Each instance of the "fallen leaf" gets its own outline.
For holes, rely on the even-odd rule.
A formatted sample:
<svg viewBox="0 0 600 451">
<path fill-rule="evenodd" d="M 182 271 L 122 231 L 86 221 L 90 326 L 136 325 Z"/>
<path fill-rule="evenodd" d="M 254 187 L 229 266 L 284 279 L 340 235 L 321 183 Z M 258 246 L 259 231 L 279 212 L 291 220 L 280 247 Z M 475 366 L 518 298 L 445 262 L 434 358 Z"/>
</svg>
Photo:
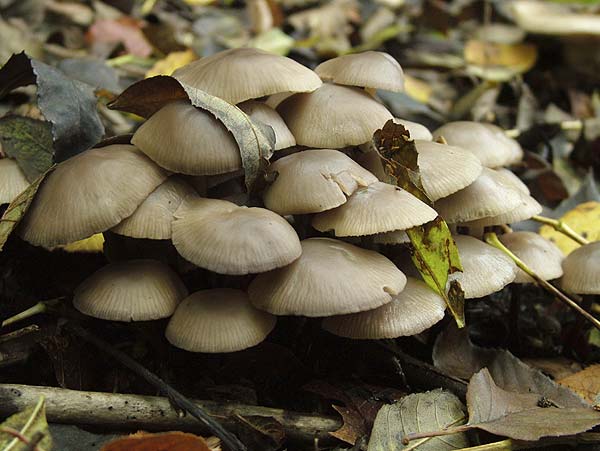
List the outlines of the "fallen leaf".
<svg viewBox="0 0 600 451">
<path fill-rule="evenodd" d="M 521 360 L 529 366 L 541 370 L 544 374 L 549 375 L 554 380 L 558 380 L 562 379 L 577 372 L 582 370 L 582 366 L 575 361 L 559 356 L 560 357 L 542 358 L 525 358 Z"/>
<path fill-rule="evenodd" d="M 107 65 L 105 61 L 93 58 L 68 58 L 60 61 L 57 67 L 70 78 L 80 81 L 89 85 L 95 89 L 103 89 L 113 93 L 121 92 L 121 88 L 119 82 L 119 78 L 115 69 Z"/>
<path fill-rule="evenodd" d="M 250 449 L 254 449 L 264 451 L 275 451 L 280 449 L 284 443 L 286 438 L 285 431 L 281 423 L 272 417 L 232 415 L 237 425 L 236 433 L 242 442 Z"/>
<path fill-rule="evenodd" d="M 410 96 L 416 100 L 426 105 L 432 97 L 433 89 L 428 83 L 424 81 L 409 75 L 405 73 L 405 92 Z"/>
<path fill-rule="evenodd" d="M 140 432 L 124 438 L 117 439 L 103 446 L 100 451 L 211 451 L 205 440 L 201 437 L 193 434 L 180 432 L 170 432 L 153 434 L 149 433 Z"/>
<path fill-rule="evenodd" d="M 294 46 L 295 42 L 294 38 L 286 34 L 279 28 L 273 28 L 256 36 L 248 42 L 248 46 L 253 47 L 272 53 L 278 54 L 284 56 L 288 54 Z"/>
<path fill-rule="evenodd" d="M 561 385 L 565 385 L 577 393 L 592 404 L 598 404 L 598 396 L 600 393 L 600 364 L 595 364 L 581 371 L 563 378 L 558 381 Z"/>
<path fill-rule="evenodd" d="M 416 433 L 433 431 L 464 424 L 466 420 L 465 407 L 456 396 L 449 392 L 441 390 L 436 390 L 428 392 L 412 394 L 405 397 L 395 404 L 383 406 L 377 415 L 368 445 L 368 451 L 398 451 L 406 448 L 402 441 L 406 435 Z M 433 437 L 418 446 L 419 451 L 446 451 L 468 447 L 469 443 L 467 435 L 463 432 L 441 437 Z"/>
<path fill-rule="evenodd" d="M 152 54 L 153 48 L 146 38 L 141 29 L 141 22 L 126 16 L 112 20 L 98 20 L 88 29 L 87 38 L 93 43 L 123 44 L 127 52 L 132 55 L 140 57 L 147 57 Z"/>
<path fill-rule="evenodd" d="M 518 43 L 513 44 L 495 43 L 472 39 L 467 42 L 464 48 L 464 57 L 467 64 L 468 64 L 467 71 L 486 80 L 501 81 L 507 81 L 517 75 L 528 71 L 534 66 L 537 59 L 537 50 L 534 45 Z"/>
<path fill-rule="evenodd" d="M 91 237 L 61 246 L 58 247 L 68 253 L 102 253 L 104 246 L 104 237 L 102 233 L 92 235 Z"/>
<path fill-rule="evenodd" d="M 17 431 L 24 437 L 29 440 L 38 434 L 42 434 L 43 438 L 38 442 L 38 446 L 46 450 L 50 450 L 52 446 L 52 440 L 49 431 L 45 413 L 45 400 L 41 396 L 36 405 L 28 408 L 11 416 L 2 423 L 0 427 L 13 429 Z M 27 447 L 27 445 L 14 436 L 4 432 L 0 432 L 0 448 L 4 451 L 24 451 Z"/>
<path fill-rule="evenodd" d="M 596 241 L 600 240 L 600 202 L 590 201 L 581 204 L 564 214 L 560 219 L 578 233 L 590 241 Z M 545 225 L 540 228 L 539 234 L 555 243 L 565 255 L 580 247 L 580 245 L 563 234 L 557 231 L 550 226 Z"/>
<path fill-rule="evenodd" d="M 190 49 L 183 51 L 177 51 L 169 53 L 166 57 L 157 61 L 152 68 L 148 70 L 145 76 L 147 78 L 159 75 L 171 75 L 175 70 L 188 64 L 198 58 L 196 54 Z"/>
</svg>

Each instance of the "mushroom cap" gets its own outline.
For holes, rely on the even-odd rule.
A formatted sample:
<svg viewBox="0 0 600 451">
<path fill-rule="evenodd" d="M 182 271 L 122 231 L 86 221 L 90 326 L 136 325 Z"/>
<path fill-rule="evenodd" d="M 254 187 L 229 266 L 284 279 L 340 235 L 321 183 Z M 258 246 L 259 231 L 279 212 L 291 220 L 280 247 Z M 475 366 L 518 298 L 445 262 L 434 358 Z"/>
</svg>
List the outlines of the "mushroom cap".
<svg viewBox="0 0 600 451">
<path fill-rule="evenodd" d="M 289 58 L 254 48 L 238 48 L 223 51 L 208 57 L 202 58 L 176 70 L 173 75 L 178 81 L 194 87 L 233 104 L 281 92 L 310 92 L 318 88 L 322 83 L 318 75 L 306 67 Z"/>
<path fill-rule="evenodd" d="M 35 245 L 51 247 L 80 240 L 112 228 L 131 215 L 153 190 L 167 178 L 167 173 L 155 164 L 134 146 L 117 144 L 88 150 L 60 163 L 45 179 L 20 225 L 19 232 L 23 239 Z"/>
<path fill-rule="evenodd" d="M 529 195 L 518 192 L 522 200 L 516 208 L 508 212 L 493 216 L 471 221 L 461 223 L 460 225 L 467 227 L 483 227 L 495 225 L 509 224 L 518 222 L 529 219 L 534 216 L 542 212 L 542 207 L 534 198 Z"/>
<path fill-rule="evenodd" d="M 187 290 L 178 275 L 163 263 L 153 260 L 132 260 L 123 262 L 111 263 L 97 271 L 85 280 L 74 291 L 73 306 L 86 315 L 102 319 L 116 321 L 143 321 L 154 320 L 171 316 L 178 304 L 187 294 Z"/>
<path fill-rule="evenodd" d="M 211 114 L 184 101 L 168 103 L 142 124 L 132 137 L 131 142 L 159 165 L 171 171 L 191 175 L 210 175 L 226 173 L 242 168 L 242 163 L 239 148 L 233 136 L 222 123 Z"/>
<path fill-rule="evenodd" d="M 8 158 L 2 158 L 0 161 L 0 205 L 10 203 L 22 192 L 30 185 L 25 175 L 15 160 Z"/>
<path fill-rule="evenodd" d="M 423 140 L 415 140 L 415 144 L 418 154 L 418 163 L 423 187 L 427 195 L 434 201 L 448 196 L 472 184 L 480 175 L 482 171 L 482 166 L 479 160 L 470 152 L 459 147 L 451 146 Z"/>
<path fill-rule="evenodd" d="M 385 305 L 372 310 L 346 315 L 332 316 L 324 319 L 322 323 L 323 329 L 333 334 L 347 338 L 360 339 L 380 339 L 414 335 L 420 333 L 434 325 L 443 318 L 446 307 L 443 298 L 433 291 L 422 281 L 409 277 L 403 291 L 393 297 L 392 301 Z"/>
<path fill-rule="evenodd" d="M 275 161 L 267 170 L 268 174 L 278 174 L 274 182 L 264 191 L 263 198 L 266 207 L 282 215 L 316 213 L 334 208 L 346 202 L 348 196 L 355 192 L 360 186 L 366 186 L 377 181 L 376 177 L 343 153 L 333 149 L 313 149 L 292 154 Z"/>
<path fill-rule="evenodd" d="M 483 168 L 482 173 L 474 182 L 465 188 L 447 197 L 438 200 L 434 206 L 447 223 L 463 223 L 510 212 L 521 205 L 523 196 L 521 192 L 505 182 L 493 169 Z"/>
<path fill-rule="evenodd" d="M 204 290 L 193 293 L 181 302 L 170 320 L 166 330 L 166 337 L 171 344 L 179 348 L 192 352 L 216 353 L 233 352 L 245 349 L 254 346 L 263 341 L 276 325 L 276 317 L 265 312 L 258 310 L 252 306 L 246 293 L 240 290 L 224 288 Z"/>
<path fill-rule="evenodd" d="M 410 239 L 407 234 L 405 230 L 393 230 L 395 231 L 380 233 L 373 235 L 373 242 L 376 244 L 390 245 L 394 245 L 410 243 Z"/>
<path fill-rule="evenodd" d="M 175 247 L 182 257 L 198 266 L 218 273 L 239 275 L 264 272 L 290 264 L 301 255 L 301 247 L 297 234 L 290 224 L 280 216 L 266 209 L 243 207 L 224 200 L 201 198 L 188 198 L 175 213 L 175 219 L 172 225 L 172 240 Z"/>
<path fill-rule="evenodd" d="M 570 253 L 563 261 L 562 266 L 564 274 L 561 280 L 561 286 L 566 291 L 578 294 L 600 294 L 600 241 L 584 245 Z"/>
<path fill-rule="evenodd" d="M 517 2 L 512 2 L 509 7 L 513 19 L 519 27 L 528 32 L 539 34 L 562 35 L 582 35 L 587 36 L 600 34 L 600 17 L 596 14 L 573 12 L 568 5 L 555 4 L 554 2 L 550 2 L 535 0 L 522 0 Z"/>
<path fill-rule="evenodd" d="M 515 144 L 508 138 L 504 136 L 500 137 L 504 133 L 498 133 L 496 129 L 501 130 L 501 129 L 491 127 L 490 124 L 485 124 L 469 121 L 458 121 L 447 123 L 433 132 L 434 140 L 442 136 L 449 145 L 457 146 L 470 151 L 476 155 L 484 166 L 492 168 L 508 165 L 514 161 L 515 157 Z"/>
<path fill-rule="evenodd" d="M 524 155 L 524 152 L 518 141 L 506 135 L 505 131 L 501 128 L 493 124 L 483 123 L 482 125 L 488 129 L 489 131 L 493 133 L 494 137 L 498 139 L 498 141 L 503 143 L 510 151 L 511 156 L 504 165 L 511 165 L 516 164 L 522 160 Z"/>
<path fill-rule="evenodd" d="M 525 231 L 518 231 L 504 234 L 499 237 L 500 241 L 544 280 L 551 280 L 556 279 L 562 276 L 563 272 L 561 264 L 564 258 L 563 254 L 555 244 L 536 233 Z M 519 284 L 534 283 L 533 279 L 519 268 L 514 282 Z"/>
<path fill-rule="evenodd" d="M 301 242 L 302 246 L 302 254 L 300 258 L 288 266 L 257 276 L 249 286 L 249 295 L 252 302 L 257 308 L 278 315 L 299 315 L 313 317 L 337 315 L 374 309 L 391 301 L 393 296 L 401 292 L 406 283 L 406 277 L 392 262 L 382 255 L 341 241 L 327 238 L 311 238 Z"/>
<path fill-rule="evenodd" d="M 366 52 L 343 55 L 326 61 L 318 65 L 315 70 L 322 80 L 332 82 L 339 85 L 345 85 L 399 92 L 404 91 L 404 73 L 399 63 L 389 54 L 376 51 L 366 51 Z"/>
<path fill-rule="evenodd" d="M 454 239 L 458 249 L 464 272 L 458 277 L 465 294 L 465 299 L 480 298 L 501 290 L 505 286 L 512 282 L 516 276 L 518 268 L 511 258 L 498 249 L 482 241 L 472 237 L 458 234 Z"/>
<path fill-rule="evenodd" d="M 515 173 L 510 170 L 506 168 L 499 168 L 495 169 L 496 173 L 500 176 L 503 182 L 512 186 L 524 194 L 530 195 L 530 191 L 528 187 Z"/>
<path fill-rule="evenodd" d="M 304 93 L 296 94 L 284 100 L 277 109 L 294 136 L 298 145 L 321 148 L 341 148 L 365 143 L 371 140 L 374 132 L 383 126 L 389 120 L 393 119 L 391 113 L 381 104 L 375 100 L 366 92 L 358 88 L 325 83 L 318 89 L 310 93 Z"/>
<path fill-rule="evenodd" d="M 432 141 L 432 134 L 428 128 L 423 125 L 419 123 L 403 119 L 397 118 L 393 118 L 394 123 L 402 125 L 409 132 L 410 136 L 413 140 L 417 140 Z"/>
<path fill-rule="evenodd" d="M 313 217 L 312 226 L 322 232 L 333 230 L 335 236 L 361 236 L 398 230 L 405 230 L 431 221 L 437 217 L 437 212 L 420 200 L 408 192 L 396 186 L 381 182 L 375 182 L 366 187 L 358 189 L 348 198 L 347 202 L 336 208 L 319 213 Z"/>
<path fill-rule="evenodd" d="M 161 240 L 164 239 L 171 239 L 171 225 L 174 218 L 174 214 L 184 199 L 189 196 L 195 196 L 196 192 L 192 187 L 177 177 L 170 177 L 150 194 L 142 204 L 137 208 L 133 214 L 111 229 L 114 233 L 135 238 L 141 238 Z"/>
<path fill-rule="evenodd" d="M 253 120 L 257 120 L 269 126 L 273 129 L 275 136 L 275 143 L 274 150 L 278 150 L 294 146 L 296 142 L 294 137 L 281 117 L 276 111 L 265 103 L 249 100 L 237 106 L 248 115 Z"/>
</svg>

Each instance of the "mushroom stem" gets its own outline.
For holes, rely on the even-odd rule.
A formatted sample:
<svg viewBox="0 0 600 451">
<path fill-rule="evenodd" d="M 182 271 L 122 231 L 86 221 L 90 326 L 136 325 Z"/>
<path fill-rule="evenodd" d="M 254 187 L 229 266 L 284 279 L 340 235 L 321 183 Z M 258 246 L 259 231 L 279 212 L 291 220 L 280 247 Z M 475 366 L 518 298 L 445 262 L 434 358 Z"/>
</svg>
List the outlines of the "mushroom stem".
<svg viewBox="0 0 600 451">
<path fill-rule="evenodd" d="M 557 231 L 565 235 L 578 243 L 582 245 L 589 244 L 590 242 L 575 231 L 572 228 L 562 221 L 538 215 L 531 217 L 532 220 L 548 225 L 552 227 Z"/>
<path fill-rule="evenodd" d="M 1 327 L 5 327 L 16 323 L 36 315 L 39 314 L 44 313 L 50 310 L 65 298 L 63 297 L 60 297 L 48 300 L 39 302 L 33 306 L 5 320 L 1 323 Z"/>
<path fill-rule="evenodd" d="M 585 310 L 561 291 L 548 282 L 544 280 L 539 276 L 520 259 L 501 243 L 494 231 L 485 235 L 485 241 L 489 244 L 497 248 L 507 254 L 514 261 L 516 265 L 531 277 L 533 278 L 536 283 L 554 295 L 563 302 L 576 311 L 600 330 L 600 321 Z"/>
</svg>

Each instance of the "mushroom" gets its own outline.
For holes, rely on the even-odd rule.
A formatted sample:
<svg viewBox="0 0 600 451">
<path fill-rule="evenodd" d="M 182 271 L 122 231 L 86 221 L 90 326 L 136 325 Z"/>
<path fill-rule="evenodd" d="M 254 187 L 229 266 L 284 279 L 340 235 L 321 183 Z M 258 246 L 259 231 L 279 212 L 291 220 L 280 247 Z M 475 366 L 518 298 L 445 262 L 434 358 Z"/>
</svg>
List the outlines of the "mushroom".
<svg viewBox="0 0 600 451">
<path fill-rule="evenodd" d="M 364 187 L 378 180 L 375 176 L 363 168 L 342 152 L 330 149 L 314 149 L 300 152 L 281 158 L 269 166 L 267 177 L 277 176 L 273 183 L 264 190 L 263 200 L 266 207 L 282 215 L 316 213 L 334 208 L 346 202 L 347 198 L 360 187 Z"/>
<path fill-rule="evenodd" d="M 88 150 L 61 163 L 46 177 L 19 227 L 21 237 L 32 244 L 50 248 L 58 245 L 71 243 L 110 229 L 132 214 L 151 192 L 167 178 L 167 173 L 155 164 L 134 146 L 117 144 Z"/>
<path fill-rule="evenodd" d="M 394 245 L 405 244 L 410 243 L 410 239 L 405 230 L 395 230 L 395 231 L 380 233 L 373 235 L 373 243 L 377 244 L 388 245 Z"/>
<path fill-rule="evenodd" d="M 211 114 L 184 101 L 178 101 L 167 104 L 148 119 L 135 133 L 130 141 L 149 157 L 162 167 L 171 171 L 191 175 L 210 175 L 228 173 L 242 168 L 242 163 L 239 148 L 233 136 L 224 125 Z"/>
<path fill-rule="evenodd" d="M 271 211 L 261 208 L 247 208 L 224 200 L 201 198 L 191 198 L 184 202 L 175 213 L 175 219 L 172 225 L 172 240 L 175 247 L 182 257 L 198 266 L 222 274 L 241 275 L 268 271 L 291 263 L 301 255 L 301 246 L 296 232 L 286 220 Z"/>
<path fill-rule="evenodd" d="M 171 226 L 173 219 L 173 215 L 185 198 L 189 196 L 195 196 L 196 192 L 192 187 L 177 177 L 170 177 L 150 194 L 146 199 L 136 210 L 133 214 L 111 229 L 112 232 L 122 235 L 134 238 L 142 238 L 158 240 L 166 240 L 171 239 Z"/>
<path fill-rule="evenodd" d="M 25 175 L 15 160 L 8 158 L 2 158 L 0 161 L 0 205 L 10 203 L 22 192 L 30 185 Z"/>
<path fill-rule="evenodd" d="M 423 125 L 419 123 L 403 119 L 393 118 L 394 123 L 402 125 L 409 132 L 410 136 L 413 140 L 417 140 L 432 141 L 432 134 L 428 128 Z"/>
<path fill-rule="evenodd" d="M 256 309 L 252 306 L 246 293 L 240 290 L 224 288 L 204 290 L 193 293 L 181 302 L 170 320 L 165 333 L 167 339 L 172 345 L 191 352 L 220 353 L 239 351 L 256 345 L 264 340 L 274 327 L 276 323 L 276 317 L 265 312 Z"/>
<path fill-rule="evenodd" d="M 360 188 L 353 193 L 343 205 L 317 214 L 313 217 L 312 226 L 322 232 L 333 230 L 335 236 L 341 237 L 348 236 L 361 236 L 407 229 L 429 222 L 437 217 L 437 212 L 420 200 L 408 192 L 396 186 L 381 182 L 375 182 L 366 187 Z"/>
<path fill-rule="evenodd" d="M 289 58 L 254 48 L 237 48 L 220 52 L 211 56 L 202 58 L 176 70 L 173 75 L 178 81 L 194 87 L 233 104 L 237 104 L 247 100 L 283 92 L 311 92 L 318 88 L 322 83 L 317 74 L 304 66 Z"/>
<path fill-rule="evenodd" d="M 563 261 L 562 266 L 564 274 L 561 280 L 561 287 L 568 292 L 584 295 L 595 295 L 600 294 L 600 241 L 596 241 L 582 246 L 571 252 Z"/>
<path fill-rule="evenodd" d="M 273 108 L 264 103 L 251 100 L 237 106 L 248 115 L 253 121 L 256 120 L 261 122 L 269 126 L 273 129 L 275 136 L 275 145 L 273 150 L 278 150 L 288 148 L 294 146 L 296 142 L 294 137 L 281 117 Z"/>
<path fill-rule="evenodd" d="M 393 297 L 402 291 L 406 283 L 406 277 L 392 262 L 382 255 L 338 240 L 326 238 L 311 238 L 302 241 L 302 254 L 299 259 L 287 266 L 270 272 L 258 275 L 251 283 L 248 291 L 252 303 L 258 308 L 277 315 L 297 315 L 313 317 L 319 317 L 352 313 L 374 309 L 392 301 Z"/>
<path fill-rule="evenodd" d="M 321 148 L 340 148 L 363 144 L 372 139 L 373 133 L 387 122 L 393 118 L 389 111 L 365 92 L 357 88 L 326 83 L 318 89 L 310 93 L 303 93 L 292 95 L 280 103 L 277 110 L 295 137 L 298 145 Z"/>
<path fill-rule="evenodd" d="M 146 321 L 169 317 L 173 314 L 177 305 L 187 294 L 187 290 L 177 274 L 164 264 L 153 260 L 133 260 L 125 262 L 112 263 L 102 268 L 85 280 L 75 289 L 73 301 L 75 308 L 86 315 L 106 320 L 130 322 L 131 321 Z"/>
<path fill-rule="evenodd" d="M 444 300 L 423 282 L 408 276 L 406 285 L 402 292 L 394 296 L 391 302 L 375 309 L 367 311 L 345 315 L 326 317 L 321 324 L 324 330 L 339 336 L 355 339 L 381 339 L 415 335 L 424 331 L 440 321 L 444 316 L 446 305 Z"/>
</svg>

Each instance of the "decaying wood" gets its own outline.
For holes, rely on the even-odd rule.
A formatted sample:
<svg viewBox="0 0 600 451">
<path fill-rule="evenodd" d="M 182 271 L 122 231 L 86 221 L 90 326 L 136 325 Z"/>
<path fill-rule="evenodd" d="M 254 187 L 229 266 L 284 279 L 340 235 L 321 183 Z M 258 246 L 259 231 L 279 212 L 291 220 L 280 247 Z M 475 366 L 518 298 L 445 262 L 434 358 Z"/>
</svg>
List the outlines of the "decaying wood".
<svg viewBox="0 0 600 451">
<path fill-rule="evenodd" d="M 187 430 L 200 433 L 207 433 L 206 427 L 189 415 L 180 417 L 170 404 L 168 398 L 149 396 L 79 391 L 58 388 L 10 384 L 0 384 L 0 415 L 6 416 L 12 414 L 36 403 L 41 395 L 46 398 L 46 413 L 49 421 L 58 423 L 100 425 L 110 428 L 119 428 L 153 430 Z M 236 422 L 232 419 L 232 415 L 273 417 L 281 423 L 290 439 L 300 441 L 312 441 L 315 437 L 323 440 L 329 437 L 328 432 L 337 430 L 341 425 L 341 421 L 336 418 L 292 412 L 280 409 L 249 405 L 218 403 L 207 401 L 193 401 L 226 427 L 235 430 Z"/>
</svg>

